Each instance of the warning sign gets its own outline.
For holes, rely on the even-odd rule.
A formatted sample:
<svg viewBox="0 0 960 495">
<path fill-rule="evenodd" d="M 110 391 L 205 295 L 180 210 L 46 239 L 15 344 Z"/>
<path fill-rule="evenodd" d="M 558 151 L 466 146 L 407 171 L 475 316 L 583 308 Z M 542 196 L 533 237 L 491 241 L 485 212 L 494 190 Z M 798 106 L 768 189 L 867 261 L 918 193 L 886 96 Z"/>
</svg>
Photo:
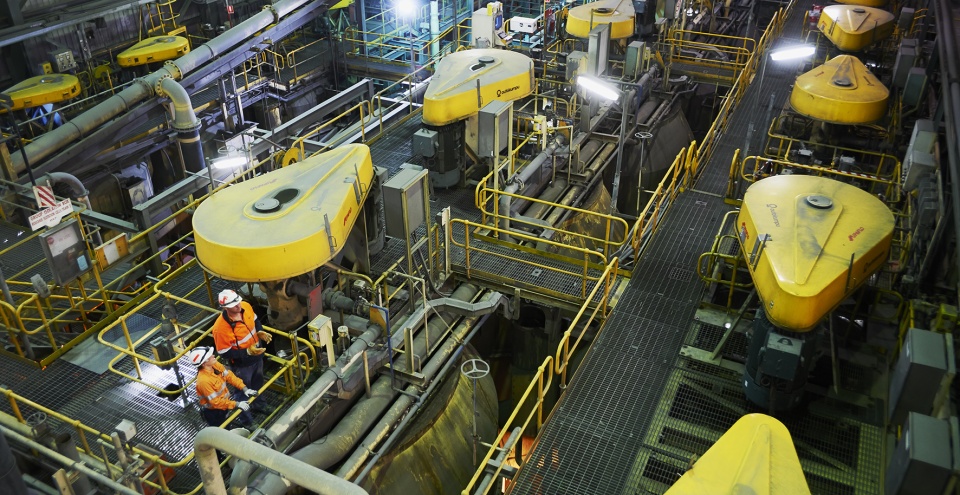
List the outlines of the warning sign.
<svg viewBox="0 0 960 495">
<path fill-rule="evenodd" d="M 51 208 L 47 208 L 29 217 L 29 222 L 31 229 L 35 231 L 44 226 L 49 227 L 58 224 L 62 218 L 73 211 L 72 205 L 70 199 L 65 199 Z"/>
<path fill-rule="evenodd" d="M 36 201 L 40 209 L 52 207 L 56 206 L 56 200 L 52 188 L 48 185 L 35 185 L 33 189 Z"/>
</svg>

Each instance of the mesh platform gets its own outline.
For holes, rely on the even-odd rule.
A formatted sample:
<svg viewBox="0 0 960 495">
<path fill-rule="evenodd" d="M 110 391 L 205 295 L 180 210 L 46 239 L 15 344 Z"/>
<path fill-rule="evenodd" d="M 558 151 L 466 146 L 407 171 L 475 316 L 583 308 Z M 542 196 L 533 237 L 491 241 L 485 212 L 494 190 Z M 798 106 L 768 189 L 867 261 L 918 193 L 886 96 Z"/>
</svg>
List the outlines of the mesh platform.
<svg viewBox="0 0 960 495">
<path fill-rule="evenodd" d="M 538 438 L 529 460 L 516 476 L 509 492 L 513 495 L 557 493 L 614 494 L 662 493 L 684 473 L 693 455 L 702 455 L 743 413 L 756 412 L 744 399 L 740 373 L 677 356 L 684 342 L 710 350 L 721 340 L 723 328 L 695 323 L 694 316 L 705 288 L 694 272 L 698 256 L 710 248 L 725 213 L 730 209 L 719 197 L 725 192 L 732 153 L 738 148 L 759 151 L 763 131 L 788 96 L 797 66 L 770 64 L 761 89 L 755 81 L 739 105 L 694 190 L 681 194 L 634 270 L 634 276 Z M 882 417 L 876 403 L 862 407 L 824 397 L 795 417 L 780 418 L 792 433 L 811 491 L 816 494 L 864 494 L 880 492 L 883 434 L 876 418 Z M 871 370 L 848 363 L 844 388 L 864 388 Z M 723 350 L 726 357 L 736 362 L 746 355 L 746 338 L 734 333 Z M 782 38 L 798 37 L 801 17 L 810 2 L 803 2 L 794 8 Z"/>
</svg>

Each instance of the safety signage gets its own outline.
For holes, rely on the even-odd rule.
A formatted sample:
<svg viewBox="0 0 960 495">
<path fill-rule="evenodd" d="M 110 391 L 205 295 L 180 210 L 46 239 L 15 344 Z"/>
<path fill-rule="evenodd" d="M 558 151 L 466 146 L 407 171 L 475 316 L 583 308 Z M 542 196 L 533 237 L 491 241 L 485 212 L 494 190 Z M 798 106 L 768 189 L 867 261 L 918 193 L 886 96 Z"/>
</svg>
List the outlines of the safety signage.
<svg viewBox="0 0 960 495">
<path fill-rule="evenodd" d="M 35 185 L 33 189 L 36 201 L 40 209 L 52 207 L 57 204 L 52 188 L 48 185 Z"/>
<path fill-rule="evenodd" d="M 44 209 L 29 217 L 29 222 L 31 229 L 35 231 L 44 226 L 50 227 L 59 223 L 62 218 L 73 211 L 72 205 L 70 199 L 66 199 L 56 204 L 53 207 Z"/>
</svg>

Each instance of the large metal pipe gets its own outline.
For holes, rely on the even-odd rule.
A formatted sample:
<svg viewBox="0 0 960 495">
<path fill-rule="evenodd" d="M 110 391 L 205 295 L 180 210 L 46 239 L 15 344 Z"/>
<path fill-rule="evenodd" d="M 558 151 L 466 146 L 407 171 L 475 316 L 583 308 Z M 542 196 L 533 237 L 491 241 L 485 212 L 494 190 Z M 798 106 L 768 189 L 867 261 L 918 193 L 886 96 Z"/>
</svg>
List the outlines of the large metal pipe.
<svg viewBox="0 0 960 495">
<path fill-rule="evenodd" d="M 370 428 L 368 422 L 376 420 L 390 404 L 396 394 L 392 394 L 389 401 L 363 399 L 345 418 L 341 420 L 332 432 L 322 439 L 292 454 L 295 458 L 321 468 L 326 468 L 342 459 L 355 446 L 360 434 Z M 230 485 L 230 495 L 242 495 L 246 490 L 252 467 L 249 463 L 238 463 L 231 476 Z M 392 365 L 400 369 L 405 368 L 408 362 L 408 355 L 418 355 L 425 356 L 427 352 L 427 338 L 424 332 L 420 332 L 413 341 L 413 350 L 400 356 Z M 257 487 L 257 491 L 264 494 L 284 494 L 289 485 L 273 475 L 268 475 Z M 478 292 L 478 287 L 468 284 L 461 284 L 453 293 L 450 299 L 469 302 Z M 446 313 L 437 318 L 430 318 L 427 323 L 432 335 L 439 335 L 449 324 Z M 403 328 L 409 325 L 419 326 L 418 317 L 411 317 L 394 334 L 392 340 L 403 339 Z M 422 371 L 427 380 L 433 376 L 427 372 L 431 369 L 430 362 L 439 359 L 444 359 L 447 355 L 442 351 L 435 354 Z M 393 391 L 392 379 L 384 377 L 377 380 L 376 384 L 386 383 L 387 388 L 375 396 L 382 397 L 386 390 Z M 473 306 L 492 312 L 497 306 L 485 305 L 481 302 Z M 491 300 L 495 297 L 500 301 L 498 293 L 493 293 L 484 299 Z M 467 318 L 461 325 L 475 320 Z M 423 315 L 430 315 L 425 310 Z"/>
<path fill-rule="evenodd" d="M 79 453 L 73 438 L 70 433 L 65 432 L 58 435 L 55 440 L 56 447 L 58 452 L 76 462 L 80 462 Z M 73 488 L 76 493 L 86 494 L 91 492 L 91 486 L 88 477 L 81 473 L 73 483 Z"/>
<path fill-rule="evenodd" d="M 27 495 L 27 489 L 13 453 L 4 437 L 0 434 L 0 493 L 12 495 Z"/>
<path fill-rule="evenodd" d="M 341 466 L 337 472 L 338 476 L 348 479 L 352 478 L 364 465 L 377 448 L 375 457 L 379 458 L 390 446 L 403 431 L 403 427 L 423 402 L 420 397 L 427 397 L 446 372 L 451 367 L 462 348 L 462 343 L 467 342 L 482 325 L 477 320 L 462 322 L 437 352 L 437 356 L 428 361 L 421 371 L 424 376 L 437 376 L 420 396 L 417 387 L 410 385 L 369 433 L 361 444 Z M 500 297 L 500 293 L 489 293 L 481 300 L 486 300 L 493 297 Z M 372 459 L 367 465 L 372 466 L 376 459 Z M 481 323 L 488 315 L 481 316 Z M 417 401 L 414 409 L 410 408 Z"/>
<path fill-rule="evenodd" d="M 277 473 L 296 484 L 320 495 L 368 495 L 365 490 L 345 480 L 245 438 L 218 427 L 207 427 L 200 431 L 195 438 L 194 445 L 196 457 L 205 491 L 209 495 L 226 495 L 227 493 L 216 453 L 218 449 L 239 459 L 256 460 L 257 464 Z"/>
<path fill-rule="evenodd" d="M 527 184 L 533 175 L 540 171 L 541 167 L 549 163 L 548 159 L 552 157 L 556 152 L 558 148 L 558 140 L 555 140 L 547 146 L 545 150 L 539 154 L 529 163 L 511 178 L 504 192 L 511 194 L 517 194 L 525 184 Z M 506 194 L 500 196 L 499 207 L 499 214 L 501 215 L 500 228 L 505 231 L 509 231 L 510 227 L 510 222 L 512 201 L 512 197 Z"/>
<path fill-rule="evenodd" d="M 157 96 L 166 96 L 170 98 L 173 109 L 173 120 L 172 127 L 177 133 L 177 140 L 180 146 L 185 169 L 190 172 L 201 172 L 206 166 L 199 135 L 200 124 L 196 116 L 192 102 L 188 93 L 173 77 L 166 76 L 161 78 L 157 88 Z"/>
<path fill-rule="evenodd" d="M 86 206 L 88 210 L 93 211 L 92 205 L 89 199 L 89 192 L 78 178 L 71 174 L 63 172 L 53 172 L 47 174 L 41 178 L 41 182 L 48 180 L 53 184 L 60 183 L 67 184 L 71 189 L 74 199 L 81 202 Z M 94 240 L 98 246 L 102 243 L 102 239 L 98 230 L 94 232 Z"/>
<path fill-rule="evenodd" d="M 54 450 L 15 431 L 4 426 L 0 426 L 0 431 L 3 435 L 36 451 L 64 467 L 66 471 L 75 470 L 86 475 L 100 485 L 111 489 L 114 493 L 126 495 L 140 495 L 139 493 L 117 482 L 80 462 L 76 462 Z M 214 453 L 214 459 L 216 463 L 215 453 Z"/>
<path fill-rule="evenodd" d="M 74 141 L 87 135 L 104 123 L 130 109 L 140 101 L 154 96 L 161 79 L 168 77 L 179 80 L 192 71 L 241 43 L 254 40 L 259 32 L 312 0 L 281 0 L 232 28 L 174 61 L 167 61 L 162 68 L 137 80 L 121 91 L 55 129 L 39 137 L 24 148 L 30 162 L 36 164 Z M 14 169 L 19 173 L 25 169 L 22 157 L 13 156 Z M 255 42 L 265 42 L 261 39 Z"/>
</svg>

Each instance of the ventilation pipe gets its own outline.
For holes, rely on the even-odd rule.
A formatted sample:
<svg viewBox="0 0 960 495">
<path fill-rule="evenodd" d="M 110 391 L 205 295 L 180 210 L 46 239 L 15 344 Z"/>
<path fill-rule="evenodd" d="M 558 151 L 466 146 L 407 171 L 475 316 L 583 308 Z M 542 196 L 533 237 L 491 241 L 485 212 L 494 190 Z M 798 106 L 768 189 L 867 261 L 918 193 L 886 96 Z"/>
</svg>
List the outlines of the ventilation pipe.
<svg viewBox="0 0 960 495">
<path fill-rule="evenodd" d="M 93 211 L 91 203 L 89 199 L 89 192 L 78 178 L 71 174 L 63 172 L 51 172 L 41 178 L 41 182 L 50 182 L 51 186 L 55 184 L 62 183 L 69 186 L 72 194 L 72 198 L 84 204 L 88 210 Z M 96 245 L 102 244 L 102 239 L 98 230 L 93 233 L 93 235 Z"/>
<path fill-rule="evenodd" d="M 216 453 L 218 449 L 239 459 L 255 459 L 258 464 L 277 473 L 296 484 L 320 495 L 368 495 L 365 490 L 345 480 L 245 438 L 218 427 L 206 427 L 198 433 L 194 442 L 196 457 L 205 491 L 209 495 L 226 495 L 227 493 Z"/>
<path fill-rule="evenodd" d="M 24 150 L 30 163 L 37 164 L 73 142 L 89 134 L 104 123 L 129 110 L 142 101 L 155 95 L 161 79 L 168 76 L 178 81 L 199 67 L 244 42 L 264 43 L 265 39 L 257 39 L 257 34 L 312 0 L 281 0 L 274 4 L 266 6 L 262 11 L 181 57 L 172 61 L 166 61 L 162 68 L 137 80 L 121 91 L 55 129 L 32 141 Z M 12 157 L 15 171 L 20 173 L 26 170 L 22 156 L 16 155 Z"/>
<path fill-rule="evenodd" d="M 176 80 L 169 76 L 162 76 L 156 88 L 157 96 L 166 96 L 170 98 L 173 109 L 173 128 L 177 133 L 177 140 L 181 149 L 185 169 L 189 172 L 199 172 L 207 166 L 205 162 L 199 135 L 200 124 L 196 116 L 192 102 L 188 93 Z"/>
</svg>

